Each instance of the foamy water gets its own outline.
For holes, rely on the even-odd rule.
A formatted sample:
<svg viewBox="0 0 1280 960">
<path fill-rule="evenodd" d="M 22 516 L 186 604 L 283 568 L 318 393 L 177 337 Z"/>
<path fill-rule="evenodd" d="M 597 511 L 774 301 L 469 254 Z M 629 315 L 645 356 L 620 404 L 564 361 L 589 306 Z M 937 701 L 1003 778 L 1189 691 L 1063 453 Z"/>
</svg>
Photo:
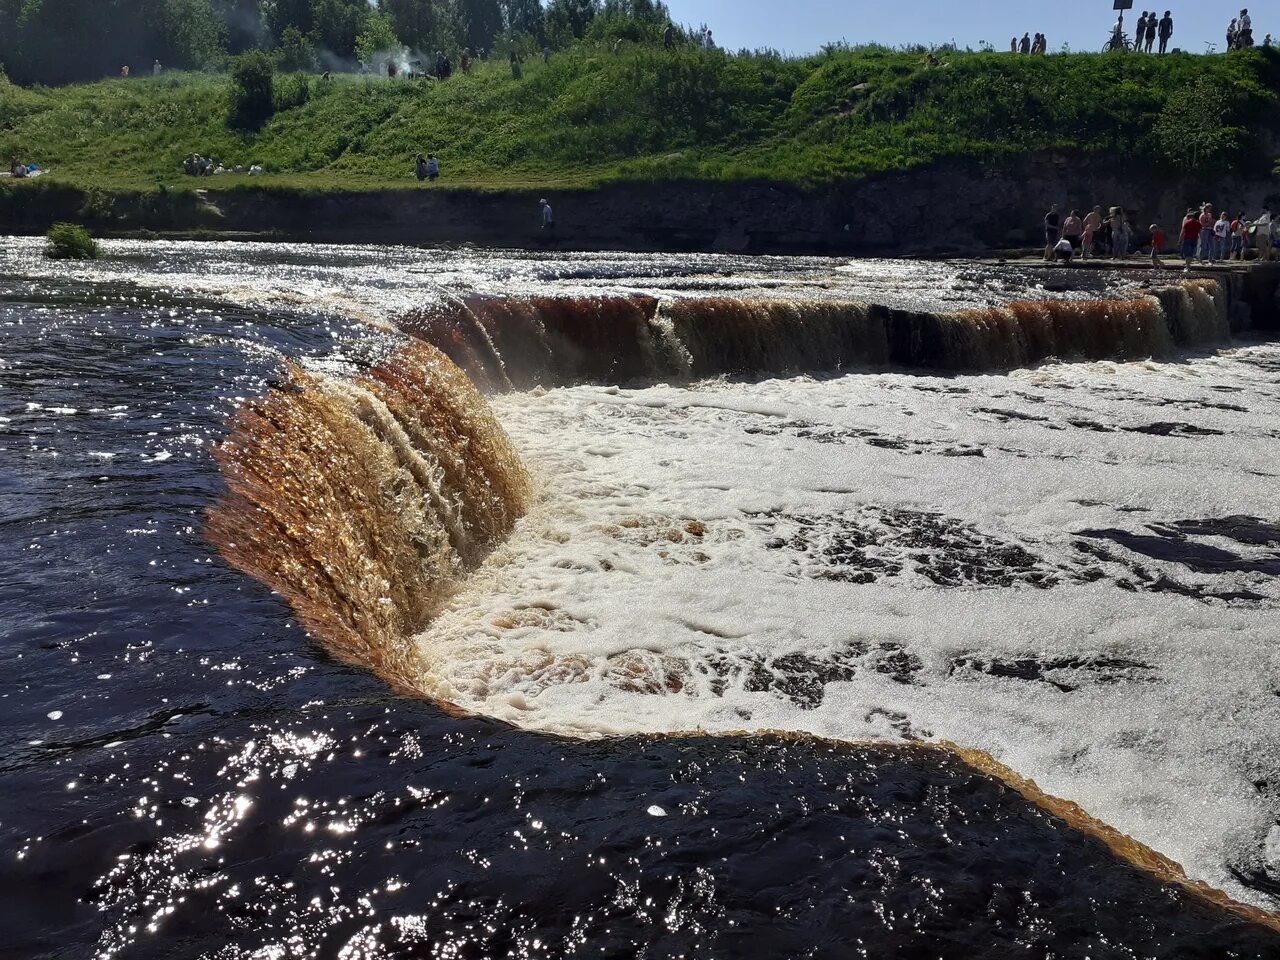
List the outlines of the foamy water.
<svg viewBox="0 0 1280 960">
<path fill-rule="evenodd" d="M 1259 786 L 1280 777 L 1279 529 L 1239 518 L 1280 517 L 1275 425 L 1280 409 L 1280 349 L 1259 345 L 1180 363 L 1054 365 L 1004 376 L 931 377 L 885 374 L 625 389 L 585 386 L 495 397 L 497 415 L 541 484 L 539 505 L 419 640 L 433 695 L 526 727 L 584 736 L 648 732 L 786 729 L 833 737 L 944 740 L 979 748 L 1186 866 L 1190 874 L 1256 903 L 1266 898 L 1237 884 L 1230 869 L 1275 857 L 1276 798 Z"/>
<path fill-rule="evenodd" d="M 95 264 L 46 263 L 32 240 L 0 240 L 0 444 L 4 450 L 2 633 L 11 680 L 0 703 L 0 829 L 8 855 L 0 919 L 15 955 L 178 956 L 626 955 L 772 957 L 848 955 L 1270 956 L 1275 931 L 1181 886 L 1163 863 L 971 754 L 901 747 L 912 739 L 979 746 L 1242 898 L 1276 909 L 1275 662 L 1269 653 L 1280 568 L 1273 460 L 1280 350 L 1246 345 L 1213 354 L 1238 316 L 1236 289 L 1135 289 L 1133 276 L 948 264 L 107 241 Z M 460 340 L 440 340 L 510 393 L 486 400 L 431 349 L 405 344 L 406 314 L 456 318 Z M 880 742 L 854 748 L 810 737 L 609 737 L 607 733 L 784 728 Z M 1059 365 L 990 376 L 926 377 L 924 369 L 1017 369 L 1043 357 L 1147 356 L 1165 363 Z M 631 311 L 631 340 L 615 336 L 627 294 L 654 307 Z"/>
</svg>

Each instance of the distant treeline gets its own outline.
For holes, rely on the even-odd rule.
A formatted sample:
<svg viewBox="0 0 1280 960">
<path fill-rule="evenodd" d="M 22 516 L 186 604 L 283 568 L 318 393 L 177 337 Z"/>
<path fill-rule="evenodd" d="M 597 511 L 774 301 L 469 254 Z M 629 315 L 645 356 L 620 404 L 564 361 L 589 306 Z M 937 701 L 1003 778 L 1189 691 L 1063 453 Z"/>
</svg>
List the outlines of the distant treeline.
<svg viewBox="0 0 1280 960">
<path fill-rule="evenodd" d="M 117 75 L 127 65 L 133 73 L 148 73 L 157 60 L 167 69 L 222 69 L 233 56 L 254 48 L 269 51 L 282 69 L 353 70 L 372 54 L 400 46 L 422 52 L 488 51 L 512 45 L 557 48 L 582 37 L 660 35 L 670 15 L 662 0 L 546 0 L 448 0 L 241 0 L 0 0 L 0 65 L 14 83 L 55 85 Z"/>
</svg>

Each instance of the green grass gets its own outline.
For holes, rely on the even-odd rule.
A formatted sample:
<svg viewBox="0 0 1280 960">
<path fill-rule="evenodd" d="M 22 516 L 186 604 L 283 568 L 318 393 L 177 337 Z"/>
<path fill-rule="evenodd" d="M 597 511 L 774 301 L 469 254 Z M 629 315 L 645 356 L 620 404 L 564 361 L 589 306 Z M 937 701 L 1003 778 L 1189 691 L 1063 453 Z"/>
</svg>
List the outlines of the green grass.
<svg viewBox="0 0 1280 960">
<path fill-rule="evenodd" d="M 39 163 L 54 181 L 109 190 L 268 185 L 309 190 L 370 189 L 412 185 L 412 156 L 432 150 L 442 161 L 443 185 L 485 188 L 590 186 L 612 181 L 766 180 L 815 185 L 917 166 L 948 158 L 994 159 L 1031 151 L 1058 150 L 1092 153 L 1109 165 L 1119 157 L 1160 168 L 1166 160 L 1152 131 L 1171 94 L 1205 76 L 1228 97 L 1223 124 L 1241 131 L 1239 148 L 1214 161 L 1215 169 L 1270 170 L 1275 163 L 1256 135 L 1276 113 L 1280 81 L 1280 56 L 1259 50 L 1216 57 L 1186 56 L 949 54 L 946 67 L 927 68 L 919 55 L 866 48 L 806 59 L 637 48 L 620 55 L 587 45 L 526 66 L 522 81 L 514 81 L 506 63 L 482 64 L 474 74 L 442 83 L 338 76 L 330 83 L 296 75 L 275 78 L 281 108 L 258 134 L 228 130 L 228 78 L 196 74 L 116 80 L 52 89 L 23 89 L 0 81 L 0 153 Z M 228 165 L 261 163 L 268 177 L 227 176 L 196 181 L 181 175 L 181 160 L 192 151 L 218 158 Z"/>
<path fill-rule="evenodd" d="M 47 236 L 48 243 L 45 252 L 46 257 L 53 259 L 64 259 L 87 260 L 96 259 L 99 253 L 97 244 L 86 230 L 81 226 L 65 223 L 57 223 L 49 230 Z"/>
</svg>

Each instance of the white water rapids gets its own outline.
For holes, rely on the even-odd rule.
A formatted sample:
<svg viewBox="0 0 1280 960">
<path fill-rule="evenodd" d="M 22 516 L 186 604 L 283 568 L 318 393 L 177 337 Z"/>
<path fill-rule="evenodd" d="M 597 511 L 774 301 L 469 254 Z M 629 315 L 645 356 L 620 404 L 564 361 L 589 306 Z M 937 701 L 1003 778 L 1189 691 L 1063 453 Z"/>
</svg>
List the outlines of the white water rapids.
<svg viewBox="0 0 1280 960">
<path fill-rule="evenodd" d="M 1053 365 L 1003 376 L 929 377 L 883 374 L 627 389 L 585 386 L 493 398 L 499 417 L 542 485 L 542 502 L 419 641 L 440 697 L 523 726 L 574 735 L 780 728 L 839 738 L 924 738 L 977 747 L 1184 865 L 1190 874 L 1252 902 L 1266 901 L 1237 883 L 1230 869 L 1279 869 L 1276 782 L 1280 775 L 1280 597 L 1276 529 L 1177 522 L 1280 517 L 1276 426 L 1280 421 L 1280 348 L 1254 345 L 1181 363 Z"/>
<path fill-rule="evenodd" d="M 419 640 L 433 694 L 531 729 L 585 736 L 644 731 L 791 729 L 839 738 L 944 739 L 980 749 L 1183 865 L 1192 876 L 1272 910 L 1277 901 L 1237 877 L 1280 878 L 1280 346 L 1247 344 L 1166 362 L 1053 364 L 1003 375 L 938 377 L 891 373 L 626 388 L 580 386 L 495 396 L 489 400 L 540 487 L 536 506 Z M 861 298 L 916 309 L 957 309 L 1055 295 L 1057 275 L 968 264 L 863 263 L 677 255 L 592 255 L 107 241 L 105 259 L 87 266 L 46 263 L 34 240 L 0 240 L 24 297 L 58 299 L 69 282 L 113 293 L 117 283 L 174 292 L 173 317 L 188 309 L 193 293 L 258 311 L 339 313 L 380 323 L 430 301 L 467 295 L 649 293 Z M 1082 298 L 1129 284 L 1133 276 L 1096 278 Z M 336 355 L 310 358 L 317 367 L 355 347 L 335 329 Z"/>
</svg>

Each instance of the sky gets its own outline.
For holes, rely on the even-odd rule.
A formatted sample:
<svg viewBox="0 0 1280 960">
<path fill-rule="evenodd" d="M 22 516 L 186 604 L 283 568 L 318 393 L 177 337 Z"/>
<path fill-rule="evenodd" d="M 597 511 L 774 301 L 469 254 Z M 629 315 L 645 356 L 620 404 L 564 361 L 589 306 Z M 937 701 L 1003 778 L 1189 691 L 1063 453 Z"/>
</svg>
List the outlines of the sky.
<svg viewBox="0 0 1280 960">
<path fill-rule="evenodd" d="M 977 46 L 984 39 L 1003 51 L 1014 34 L 1045 32 L 1052 53 L 1066 43 L 1074 50 L 1098 50 L 1106 40 L 1116 16 L 1110 0 L 1070 0 L 1063 2 L 1032 0 L 916 0 L 912 3 L 889 0 L 666 0 L 676 23 L 710 25 L 717 44 L 730 49 L 769 47 L 793 54 L 813 53 L 825 42 L 844 39 L 851 43 L 878 42 L 893 46 L 910 43 L 942 44 L 954 40 L 960 47 Z M 1184 5 L 1159 0 L 1157 13 L 1171 8 L 1176 23 L 1173 46 L 1203 54 L 1206 40 L 1216 43 L 1220 52 L 1225 46 L 1226 26 L 1241 8 L 1231 0 L 1202 0 Z M 1249 7 L 1258 44 L 1268 32 L 1280 37 L 1280 2 L 1260 0 Z M 1142 0 L 1134 0 L 1135 8 L 1124 16 L 1128 33 L 1143 9 Z"/>
</svg>

